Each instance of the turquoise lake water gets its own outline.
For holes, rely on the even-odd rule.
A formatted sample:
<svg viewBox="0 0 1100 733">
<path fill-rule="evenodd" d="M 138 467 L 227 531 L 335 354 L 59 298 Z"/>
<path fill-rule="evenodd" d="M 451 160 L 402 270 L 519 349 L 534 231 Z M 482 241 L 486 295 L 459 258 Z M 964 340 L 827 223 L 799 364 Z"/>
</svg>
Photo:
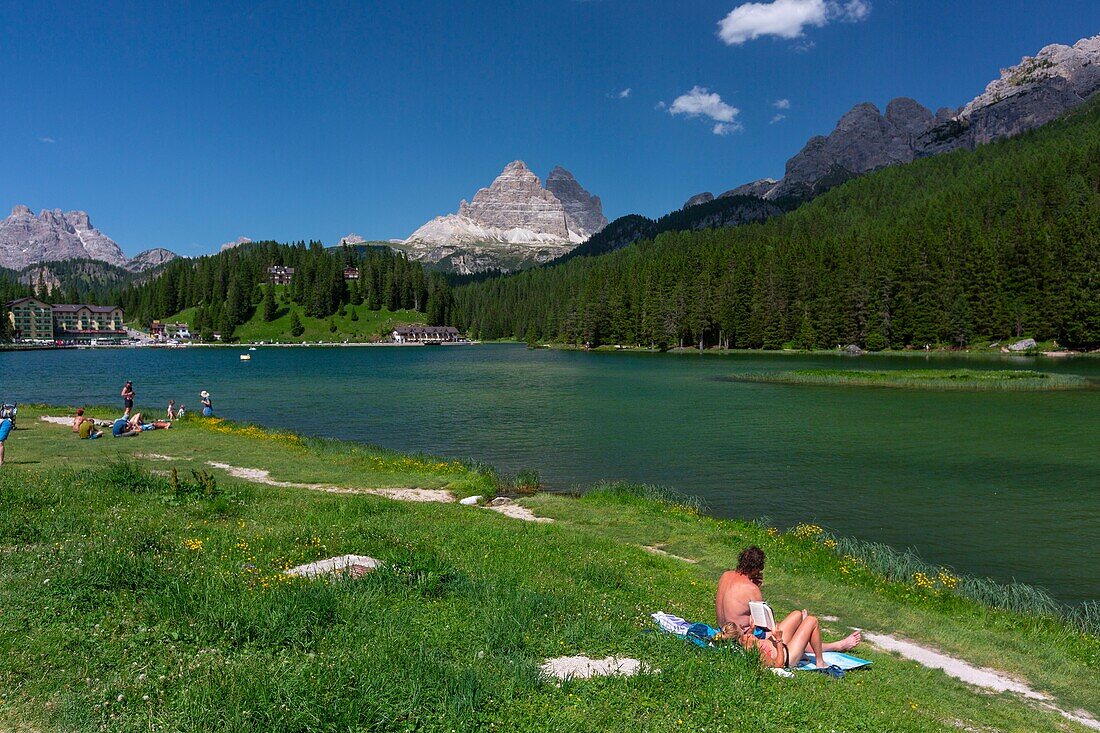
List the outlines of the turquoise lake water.
<svg viewBox="0 0 1100 733">
<path fill-rule="evenodd" d="M 768 517 L 780 527 L 813 520 L 839 533 L 916 549 L 928 560 L 968 573 L 1037 584 L 1070 602 L 1100 597 L 1100 389 L 1065 392 L 941 392 L 879 388 L 796 386 L 725 381 L 729 373 L 814 367 L 901 368 L 929 367 L 1030 368 L 1100 378 L 1100 359 L 970 358 L 961 357 L 644 354 L 532 351 L 516 344 L 428 348 L 261 348 L 243 363 L 238 349 L 0 351 L 0 399 L 67 404 L 116 404 L 123 380 L 134 379 L 139 406 L 162 408 L 171 397 L 196 411 L 202 388 L 211 391 L 218 415 L 297 431 L 487 462 L 506 472 L 536 468 L 549 489 L 566 489 L 604 479 L 626 479 L 670 486 L 705 499 L 711 514 L 744 518 Z"/>
</svg>

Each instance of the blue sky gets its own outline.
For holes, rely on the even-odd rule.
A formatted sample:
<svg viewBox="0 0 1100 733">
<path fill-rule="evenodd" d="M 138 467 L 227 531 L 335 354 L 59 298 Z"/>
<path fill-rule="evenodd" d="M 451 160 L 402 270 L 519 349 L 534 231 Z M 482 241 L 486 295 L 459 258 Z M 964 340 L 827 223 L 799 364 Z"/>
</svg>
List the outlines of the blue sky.
<svg viewBox="0 0 1100 733">
<path fill-rule="evenodd" d="M 428 2 L 265 3 L 0 2 L 0 207 L 86 209 L 95 225 L 132 253 L 156 245 L 194 256 L 236 237 L 335 240 L 352 230 L 368 238 L 404 237 L 432 216 L 453 211 L 513 159 L 523 159 L 541 176 L 560 163 L 602 199 L 609 219 L 631 212 L 660 216 L 701 190 L 719 192 L 755 178 L 781 175 L 784 162 L 813 134 L 828 133 L 848 108 L 866 100 L 883 107 L 894 96 L 909 96 L 930 107 L 959 106 L 975 96 L 998 71 L 1051 42 L 1069 43 L 1100 32 L 1100 1 L 786 0 L 748 4 L 734 0 L 550 0 L 502 2 Z"/>
</svg>

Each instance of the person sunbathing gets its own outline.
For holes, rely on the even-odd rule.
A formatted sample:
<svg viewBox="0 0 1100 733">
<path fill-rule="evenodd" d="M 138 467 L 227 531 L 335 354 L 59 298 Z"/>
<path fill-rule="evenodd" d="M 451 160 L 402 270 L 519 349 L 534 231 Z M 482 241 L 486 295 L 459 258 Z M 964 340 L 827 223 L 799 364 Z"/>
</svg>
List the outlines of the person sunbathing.
<svg viewBox="0 0 1100 733">
<path fill-rule="evenodd" d="M 736 570 L 727 570 L 720 578 L 716 598 L 716 615 L 719 628 L 724 629 L 732 625 L 742 632 L 748 631 L 758 640 L 765 640 L 768 635 L 767 630 L 753 625 L 748 603 L 763 601 L 762 590 L 765 553 L 757 546 L 751 546 L 740 553 Z M 777 624 L 777 630 L 782 629 L 784 638 L 794 643 L 793 639 L 812 636 L 815 632 L 820 635 L 817 618 L 810 615 L 805 608 L 792 612 Z M 860 643 L 862 635 L 858 630 L 842 640 L 823 644 L 823 651 L 846 652 Z M 803 624 L 807 626 L 806 631 L 802 629 Z"/>
<path fill-rule="evenodd" d="M 145 422 L 141 413 L 135 413 L 129 420 L 130 424 L 140 431 L 145 431 L 157 429 L 166 429 L 170 428 L 172 424 L 166 421 L 159 421 Z"/>
<path fill-rule="evenodd" d="M 81 425 L 86 422 L 90 422 L 94 424 L 93 418 L 85 417 L 85 412 L 83 408 L 77 408 L 72 425 L 72 431 L 75 433 L 80 433 Z"/>
</svg>

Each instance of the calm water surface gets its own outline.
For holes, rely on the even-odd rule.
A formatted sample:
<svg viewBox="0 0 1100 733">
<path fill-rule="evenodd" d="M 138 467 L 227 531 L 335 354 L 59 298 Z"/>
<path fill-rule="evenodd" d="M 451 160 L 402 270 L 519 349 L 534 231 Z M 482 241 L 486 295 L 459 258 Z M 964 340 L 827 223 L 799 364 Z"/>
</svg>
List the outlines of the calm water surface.
<svg viewBox="0 0 1100 733">
<path fill-rule="evenodd" d="M 757 384 L 722 381 L 729 372 L 781 370 L 816 366 L 1034 368 L 1100 378 L 1100 359 L 866 357 L 856 360 L 840 356 L 599 354 L 525 349 L 520 345 L 434 348 L 260 348 L 246 364 L 235 349 L 0 352 L 0 398 L 61 404 L 115 404 L 124 379 L 134 379 L 139 405 L 163 407 L 171 397 L 195 410 L 200 389 L 210 389 L 218 415 L 297 431 L 488 462 L 507 472 L 535 467 L 550 488 L 563 489 L 611 478 L 665 484 L 704 498 L 715 515 L 748 518 L 766 516 L 781 527 L 812 519 L 840 533 L 916 549 L 927 559 L 969 573 L 1042 585 L 1069 602 L 1100 598 L 1100 390 L 1036 393 L 978 393 Z"/>
</svg>

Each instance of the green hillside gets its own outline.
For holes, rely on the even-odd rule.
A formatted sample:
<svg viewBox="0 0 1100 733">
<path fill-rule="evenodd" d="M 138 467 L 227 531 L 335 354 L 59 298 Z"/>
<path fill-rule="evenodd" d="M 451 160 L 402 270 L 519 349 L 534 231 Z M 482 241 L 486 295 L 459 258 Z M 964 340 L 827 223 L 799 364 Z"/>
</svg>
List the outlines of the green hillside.
<svg viewBox="0 0 1100 733">
<path fill-rule="evenodd" d="M 345 305 L 332 316 L 325 318 L 309 317 L 302 307 L 289 301 L 286 286 L 275 287 L 277 308 L 275 320 L 264 321 L 262 308 L 257 308 L 246 321 L 235 327 L 233 337 L 240 342 L 278 341 L 283 342 L 317 341 L 334 342 L 375 342 L 390 332 L 395 325 L 427 322 L 424 314 L 415 310 L 403 309 L 393 311 L 386 309 L 372 310 L 365 304 Z M 169 322 L 183 322 L 194 328 L 197 323 L 197 308 L 188 308 L 165 319 Z M 296 313 L 304 330 L 298 335 L 292 334 L 292 316 Z"/>
<path fill-rule="evenodd" d="M 478 337 L 654 347 L 827 348 L 853 343 L 869 349 L 965 346 L 981 338 L 1000 340 L 1028 336 L 1082 349 L 1100 347 L 1100 102 L 1094 102 L 1045 127 L 1010 140 L 893 167 L 853 180 L 788 214 L 757 224 L 693 232 L 666 232 L 653 239 L 601 256 L 577 257 L 564 264 L 466 285 L 456 289 L 452 323 Z"/>
</svg>

